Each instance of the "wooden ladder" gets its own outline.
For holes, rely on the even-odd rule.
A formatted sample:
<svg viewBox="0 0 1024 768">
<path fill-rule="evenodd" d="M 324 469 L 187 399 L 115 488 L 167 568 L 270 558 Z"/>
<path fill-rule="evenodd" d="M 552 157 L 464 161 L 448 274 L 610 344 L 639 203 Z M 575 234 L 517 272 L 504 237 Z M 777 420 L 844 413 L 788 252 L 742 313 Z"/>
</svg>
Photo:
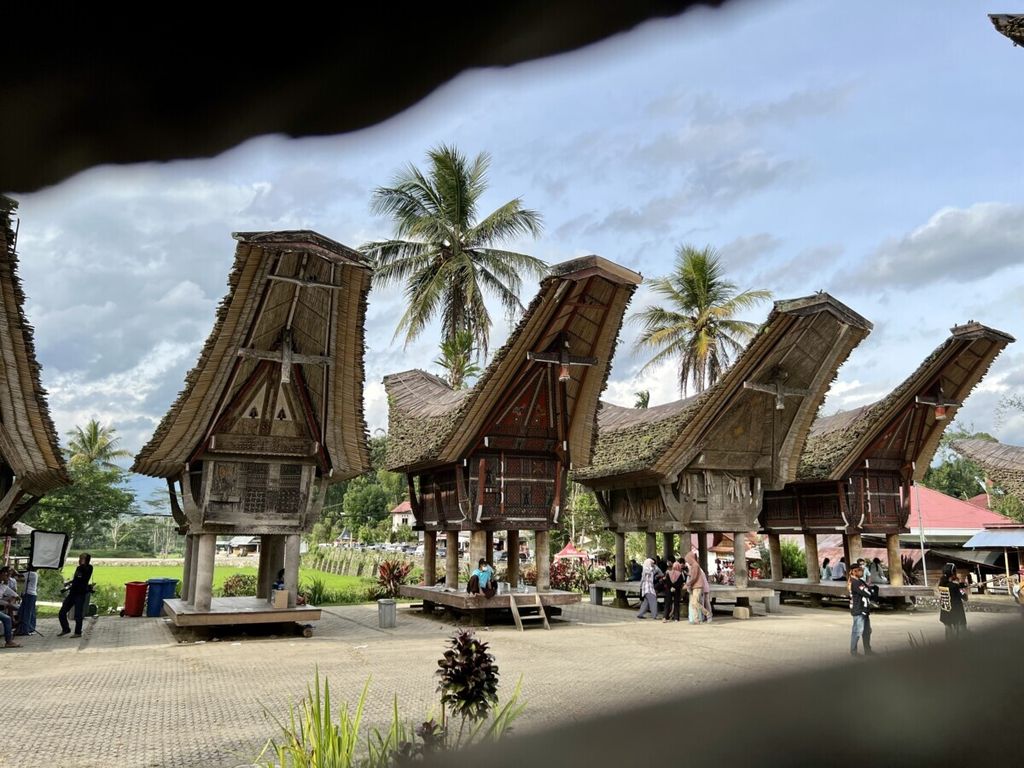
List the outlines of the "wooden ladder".
<svg viewBox="0 0 1024 768">
<path fill-rule="evenodd" d="M 510 593 L 510 605 L 514 620 L 519 631 L 524 631 L 524 622 L 531 622 L 542 621 L 545 629 L 550 629 L 550 625 L 547 618 L 539 593 L 534 593 L 532 602 L 525 605 L 524 607 L 531 607 L 536 606 L 538 609 L 538 614 L 524 616 L 519 613 L 519 606 L 517 600 L 520 595 L 516 593 Z M 529 597 L 529 595 L 521 595 L 524 597 Z"/>
</svg>

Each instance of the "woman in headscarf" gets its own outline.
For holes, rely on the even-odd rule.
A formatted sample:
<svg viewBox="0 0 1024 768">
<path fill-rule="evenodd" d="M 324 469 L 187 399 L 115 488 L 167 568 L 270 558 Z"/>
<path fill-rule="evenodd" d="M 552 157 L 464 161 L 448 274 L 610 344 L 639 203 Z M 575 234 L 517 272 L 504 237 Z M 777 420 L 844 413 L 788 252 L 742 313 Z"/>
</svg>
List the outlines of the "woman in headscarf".
<svg viewBox="0 0 1024 768">
<path fill-rule="evenodd" d="M 686 586 L 690 593 L 689 604 L 689 623 L 696 624 L 711 621 L 712 615 L 710 604 L 710 591 L 708 579 L 698 561 L 696 553 L 692 550 L 685 556 L 688 568 L 688 575 Z"/>
<path fill-rule="evenodd" d="M 658 615 L 657 595 L 655 585 L 655 579 L 663 575 L 661 571 L 655 564 L 653 558 L 646 558 L 643 564 L 640 582 L 641 607 L 636 619 L 643 619 L 647 612 L 651 613 L 652 618 L 656 619 Z"/>
<path fill-rule="evenodd" d="M 944 567 L 938 587 L 940 611 L 940 620 L 945 627 L 946 640 L 959 639 L 961 632 L 966 632 L 967 624 L 965 608 L 966 591 L 957 577 L 956 569 L 954 563 L 947 563 Z"/>
<path fill-rule="evenodd" d="M 682 561 L 674 561 L 668 573 L 666 584 L 668 590 L 666 595 L 665 608 L 665 623 L 672 619 L 678 622 L 680 618 L 680 609 L 681 597 L 686 581 L 683 571 Z"/>
</svg>

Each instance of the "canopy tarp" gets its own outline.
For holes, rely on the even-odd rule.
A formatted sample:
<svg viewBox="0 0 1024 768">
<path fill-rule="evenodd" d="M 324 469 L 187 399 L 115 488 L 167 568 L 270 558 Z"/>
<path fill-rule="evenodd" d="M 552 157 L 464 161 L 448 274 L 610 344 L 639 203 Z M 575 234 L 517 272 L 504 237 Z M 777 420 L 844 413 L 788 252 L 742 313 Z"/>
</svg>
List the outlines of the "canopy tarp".
<svg viewBox="0 0 1024 768">
<path fill-rule="evenodd" d="M 588 560 L 590 559 L 588 554 L 577 549 L 571 541 L 566 546 L 553 557 L 554 560 L 565 559 L 573 559 Z"/>
<path fill-rule="evenodd" d="M 1024 547 L 1024 526 L 1010 527 L 998 529 L 990 528 L 980 531 L 962 545 L 966 548 L 1007 548 Z"/>
</svg>

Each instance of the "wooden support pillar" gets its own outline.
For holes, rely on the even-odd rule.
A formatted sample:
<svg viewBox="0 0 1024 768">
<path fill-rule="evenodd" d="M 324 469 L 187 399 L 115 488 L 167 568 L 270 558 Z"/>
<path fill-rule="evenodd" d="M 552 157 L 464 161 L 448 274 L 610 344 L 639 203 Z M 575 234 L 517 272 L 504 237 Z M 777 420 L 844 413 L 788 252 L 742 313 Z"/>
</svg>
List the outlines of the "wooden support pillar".
<svg viewBox="0 0 1024 768">
<path fill-rule="evenodd" d="M 626 537 L 624 532 L 614 531 L 615 550 L 614 554 L 615 580 L 621 582 L 627 580 L 626 565 L 626 549 L 625 544 Z"/>
<path fill-rule="evenodd" d="M 899 533 L 889 533 L 886 537 L 888 566 L 889 572 L 889 584 L 893 586 L 904 586 L 904 582 L 901 555 L 900 557 L 899 537 Z"/>
<path fill-rule="evenodd" d="M 821 565 L 820 567 L 817 542 L 817 535 L 810 533 L 804 533 L 804 545 L 807 574 L 808 579 L 810 583 L 820 583 Z"/>
<path fill-rule="evenodd" d="M 851 551 L 848 534 L 844 532 L 843 537 L 843 558 L 844 556 L 848 573 L 849 567 L 853 561 L 851 558 Z"/>
<path fill-rule="evenodd" d="M 538 592 L 546 591 L 550 589 L 550 559 L 549 532 L 546 530 L 537 530 L 535 533 L 535 554 L 537 573 L 537 588 Z"/>
<path fill-rule="evenodd" d="M 267 535 L 261 535 L 257 579 L 257 588 L 256 597 L 264 599 L 269 599 L 273 578 L 270 567 L 270 560 L 272 547 L 270 543 L 271 536 Z"/>
<path fill-rule="evenodd" d="M 854 564 L 858 559 L 862 557 L 863 550 L 861 535 L 858 531 L 857 533 L 850 533 L 847 535 L 848 549 L 848 557 L 847 564 L 848 568 Z"/>
<path fill-rule="evenodd" d="M 186 599 L 188 603 L 194 605 L 195 603 L 197 579 L 199 545 L 201 536 L 200 534 L 192 534 L 192 550 L 190 560 L 190 568 L 189 587 Z"/>
<path fill-rule="evenodd" d="M 768 537 L 770 560 L 771 575 L 773 580 L 781 580 L 784 576 L 783 571 L 780 535 L 773 533 L 769 533 Z"/>
<path fill-rule="evenodd" d="M 288 591 L 288 608 L 294 608 L 297 604 L 299 577 L 299 569 L 301 538 L 299 534 L 290 534 L 284 537 L 284 553 L 285 585 Z"/>
<path fill-rule="evenodd" d="M 663 540 L 663 557 L 666 561 L 670 558 L 674 557 L 675 553 L 674 542 L 674 534 L 671 532 L 663 532 L 662 536 Z"/>
<path fill-rule="evenodd" d="M 448 530 L 446 534 L 446 586 L 454 590 L 458 590 L 459 572 L 458 531 Z"/>
<path fill-rule="evenodd" d="M 192 562 L 194 554 L 193 549 L 194 540 L 192 534 L 186 534 L 184 545 L 184 555 L 183 572 L 181 590 L 182 599 L 188 602 L 189 598 L 189 592 L 192 581 Z"/>
<path fill-rule="evenodd" d="M 506 547 L 508 554 L 506 579 L 514 590 L 518 585 L 520 569 L 519 551 L 520 549 L 520 538 L 518 530 L 509 530 L 506 534 Z"/>
<path fill-rule="evenodd" d="M 216 534 L 200 534 L 198 538 L 196 550 L 194 554 L 196 561 L 194 595 L 194 606 L 196 610 L 205 611 L 210 610 L 212 601 L 212 589 L 216 549 Z"/>
<path fill-rule="evenodd" d="M 476 569 L 481 558 L 486 559 L 487 541 L 487 532 L 482 530 L 474 530 L 470 532 L 470 545 L 469 549 L 470 559 L 470 569 Z"/>
<path fill-rule="evenodd" d="M 487 562 L 493 565 L 494 553 L 494 532 L 489 530 L 485 532 L 484 558 L 488 561 Z"/>
<path fill-rule="evenodd" d="M 746 541 L 745 532 L 734 532 L 734 582 L 736 587 L 745 588 L 748 586 L 748 574 L 746 556 Z"/>
<path fill-rule="evenodd" d="M 614 531 L 615 549 L 614 555 L 615 581 L 619 582 L 623 582 L 627 580 L 626 566 L 626 536 L 624 532 Z M 615 603 L 616 607 L 624 608 L 628 607 L 626 592 L 621 590 L 616 590 Z"/>
<path fill-rule="evenodd" d="M 709 550 L 707 538 L 708 534 L 704 532 L 697 532 L 698 544 L 698 559 L 701 569 L 708 573 L 710 568 L 708 561 L 709 557 Z M 688 541 L 687 551 L 691 550 Z"/>
<path fill-rule="evenodd" d="M 436 583 L 436 548 L 437 532 L 430 530 L 424 532 L 424 586 L 434 586 Z"/>
<path fill-rule="evenodd" d="M 655 532 L 649 531 L 645 535 L 645 553 L 647 558 L 656 559 L 657 557 L 657 536 Z"/>
</svg>

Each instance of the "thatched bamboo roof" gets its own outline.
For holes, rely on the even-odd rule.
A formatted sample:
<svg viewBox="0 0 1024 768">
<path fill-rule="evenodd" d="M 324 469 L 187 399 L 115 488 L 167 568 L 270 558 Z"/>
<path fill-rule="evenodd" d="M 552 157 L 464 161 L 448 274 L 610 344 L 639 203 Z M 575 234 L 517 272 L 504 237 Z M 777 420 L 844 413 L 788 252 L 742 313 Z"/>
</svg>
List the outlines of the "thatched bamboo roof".
<svg viewBox="0 0 1024 768">
<path fill-rule="evenodd" d="M 204 445 L 224 405 L 229 403 L 261 362 L 259 358 L 242 356 L 246 352 L 257 354 L 281 350 L 282 334 L 289 326 L 295 355 L 330 358 L 333 364 L 296 363 L 310 397 L 310 408 L 333 471 L 331 482 L 358 475 L 370 468 L 366 424 L 363 409 L 364 352 L 364 324 L 371 271 L 363 255 L 312 231 L 274 232 L 235 233 L 236 256 L 228 281 L 228 293 L 219 305 L 213 327 L 195 367 L 186 376 L 185 387 L 137 458 L 132 471 L 158 477 L 178 477 L 187 461 Z"/>
<path fill-rule="evenodd" d="M 990 19 L 997 31 L 1005 36 L 1018 46 L 1024 46 L 1024 15 L 1020 14 L 989 14 Z"/>
<path fill-rule="evenodd" d="M 0 456 L 10 467 L 25 493 L 38 498 L 54 488 L 70 483 L 54 425 L 50 416 L 45 390 L 41 383 L 41 370 L 36 358 L 32 328 L 27 322 L 23 308 L 25 298 L 17 271 L 18 263 L 12 219 L 18 203 L 0 194 L 0 376 L 3 384 L 0 388 Z M 4 519 L 13 522 L 10 510 Z"/>
<path fill-rule="evenodd" d="M 905 417 L 908 407 L 912 406 L 917 396 L 930 396 L 941 381 L 946 397 L 962 403 L 986 373 L 994 359 L 1014 337 L 976 322 L 951 328 L 951 335 L 929 355 L 913 373 L 882 400 L 872 404 L 818 419 L 812 427 L 800 464 L 797 479 L 806 481 L 843 479 L 868 448 L 898 420 Z M 936 420 L 933 413 L 929 411 L 922 434 L 908 459 L 916 464 L 914 478 L 921 480 L 937 448 L 941 437 L 951 418 Z"/>
<path fill-rule="evenodd" d="M 561 338 L 567 339 L 572 355 L 598 358 L 596 365 L 570 368 L 572 378 L 567 384 L 570 417 L 569 448 L 574 462 L 589 461 L 596 429 L 595 415 L 600 393 L 604 389 L 624 312 L 642 276 L 598 256 L 588 256 L 556 265 L 542 281 L 539 291 L 506 343 L 496 354 L 473 388 L 458 393 L 436 376 L 417 370 L 388 375 L 384 380 L 389 402 L 388 468 L 395 471 L 412 471 L 455 461 L 479 439 L 489 417 L 526 366 L 539 364 L 528 360 L 527 353 L 545 351 Z"/>
<path fill-rule="evenodd" d="M 769 383 L 781 368 L 790 376 L 785 385 L 805 389 L 808 395 L 786 404 L 787 435 L 781 445 L 777 466 L 784 478 L 794 473 L 803 440 L 839 366 L 872 328 L 868 321 L 828 294 L 821 293 L 803 298 L 776 302 L 764 324 L 720 381 L 696 396 L 643 410 L 602 403 L 597 444 L 591 465 L 575 469 L 574 478 L 594 487 L 614 487 L 654 483 L 673 478 L 710 446 L 725 450 L 731 438 L 721 431 L 726 424 L 743 430 L 741 422 L 759 418 L 771 396 L 744 388 L 744 382 Z"/>
<path fill-rule="evenodd" d="M 955 451 L 979 465 L 994 484 L 1007 493 L 1024 501 L 1024 447 L 999 443 L 994 441 L 973 438 L 954 441 L 951 445 Z"/>
</svg>

